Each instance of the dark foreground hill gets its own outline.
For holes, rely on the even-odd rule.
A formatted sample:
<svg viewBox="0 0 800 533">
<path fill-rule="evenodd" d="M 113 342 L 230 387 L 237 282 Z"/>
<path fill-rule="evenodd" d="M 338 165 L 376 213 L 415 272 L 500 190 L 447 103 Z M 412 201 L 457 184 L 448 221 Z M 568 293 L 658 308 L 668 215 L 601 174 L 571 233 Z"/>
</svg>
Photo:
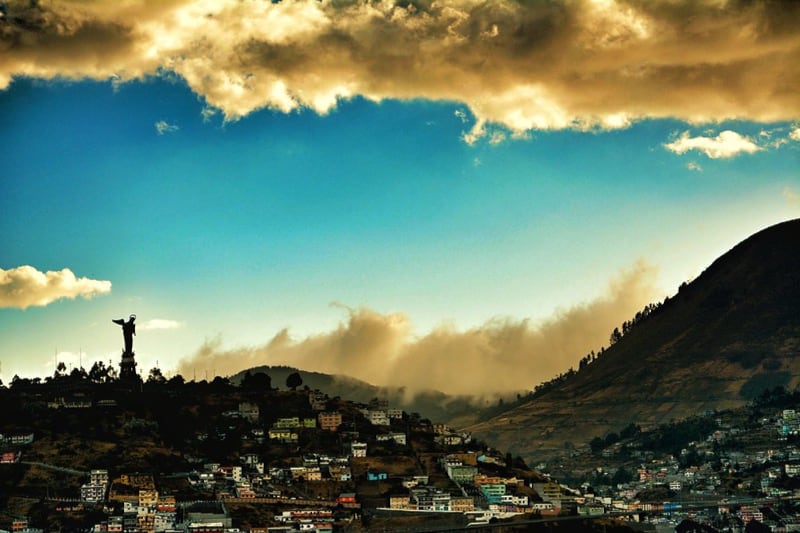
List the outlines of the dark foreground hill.
<svg viewBox="0 0 800 533">
<path fill-rule="evenodd" d="M 554 387 L 545 388 L 512 409 L 472 425 L 468 428 L 481 438 L 530 460 L 543 459 L 562 452 L 572 444 L 585 444 L 593 437 L 619 430 L 632 422 L 646 426 L 681 418 L 713 409 L 739 407 L 766 389 L 778 385 L 795 388 L 800 381 L 800 220 L 793 220 L 766 229 L 750 237 L 719 258 L 691 283 L 682 285 L 678 293 L 640 320 L 598 358 Z"/>
</svg>

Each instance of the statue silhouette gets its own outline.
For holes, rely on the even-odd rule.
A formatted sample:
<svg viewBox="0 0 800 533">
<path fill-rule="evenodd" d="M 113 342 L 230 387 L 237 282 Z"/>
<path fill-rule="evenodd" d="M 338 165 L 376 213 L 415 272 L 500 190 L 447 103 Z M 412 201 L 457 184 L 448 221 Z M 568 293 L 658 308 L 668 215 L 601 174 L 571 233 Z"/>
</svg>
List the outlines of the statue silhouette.
<svg viewBox="0 0 800 533">
<path fill-rule="evenodd" d="M 133 344 L 133 335 L 135 335 L 135 326 L 134 322 L 137 315 L 132 314 L 127 322 L 123 319 L 116 319 L 111 321 L 122 326 L 125 346 L 125 354 L 133 354 L 132 346 Z"/>
</svg>

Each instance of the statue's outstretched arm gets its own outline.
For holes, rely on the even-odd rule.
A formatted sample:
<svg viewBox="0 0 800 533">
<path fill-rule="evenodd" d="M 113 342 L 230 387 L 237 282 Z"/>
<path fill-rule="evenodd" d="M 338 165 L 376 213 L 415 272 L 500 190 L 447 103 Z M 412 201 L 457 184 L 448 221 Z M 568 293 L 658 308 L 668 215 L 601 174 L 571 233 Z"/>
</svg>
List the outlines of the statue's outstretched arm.
<svg viewBox="0 0 800 533">
<path fill-rule="evenodd" d="M 124 319 L 112 319 L 112 322 L 116 323 L 120 325 L 123 325 L 124 323 Z"/>
</svg>

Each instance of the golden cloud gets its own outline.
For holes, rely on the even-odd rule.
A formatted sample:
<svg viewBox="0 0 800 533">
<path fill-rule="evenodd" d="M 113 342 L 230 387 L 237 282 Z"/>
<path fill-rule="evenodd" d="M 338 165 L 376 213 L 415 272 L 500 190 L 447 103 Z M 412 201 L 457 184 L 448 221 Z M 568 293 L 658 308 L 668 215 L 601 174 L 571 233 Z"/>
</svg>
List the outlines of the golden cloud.
<svg viewBox="0 0 800 533">
<path fill-rule="evenodd" d="M 45 306 L 57 300 L 64 298 L 74 299 L 79 296 L 87 299 L 99 294 L 108 294 L 111 290 L 111 282 L 86 278 L 77 278 L 70 269 L 55 271 L 42 272 L 31 266 L 26 265 L 8 270 L 0 269 L 0 308 L 14 308 L 25 309 L 32 306 Z"/>
<path fill-rule="evenodd" d="M 192 375 L 194 368 L 215 368 L 220 374 L 231 374 L 258 365 L 291 365 L 307 370 L 352 376 L 377 385 L 405 386 L 410 393 L 426 390 L 438 390 L 455 395 L 490 396 L 500 393 L 527 390 L 576 364 L 583 355 L 608 343 L 609 333 L 623 321 L 630 318 L 647 303 L 654 301 L 659 295 L 654 286 L 655 268 L 640 262 L 611 282 L 605 294 L 589 303 L 558 312 L 538 325 L 527 320 L 495 319 L 480 326 L 462 331 L 450 325 L 443 325 L 420 337 L 413 336 L 409 318 L 403 313 L 381 314 L 369 309 L 348 309 L 348 320 L 332 331 L 297 340 L 292 339 L 287 330 L 282 330 L 263 346 L 223 350 L 218 339 L 205 343 L 194 355 L 180 363 L 178 371 L 186 376 Z"/>
<path fill-rule="evenodd" d="M 743 153 L 754 153 L 764 149 L 748 137 L 730 130 L 724 130 L 714 137 L 702 136 L 690 137 L 689 132 L 685 132 L 673 142 L 664 144 L 666 149 L 677 154 L 682 154 L 691 150 L 696 150 L 702 152 L 711 159 L 730 158 Z"/>
<path fill-rule="evenodd" d="M 668 116 L 695 123 L 736 118 L 767 122 L 797 119 L 800 114 L 800 2 L 721 2 L 717 0 L 652 0 L 644 3 L 621 0 L 582 0 L 558 2 L 496 2 L 485 0 L 449 0 L 409 2 L 288 0 L 276 3 L 254 0 L 190 0 L 67 2 L 58 0 L 46 3 L 11 2 L 0 22 L 0 89 L 17 76 L 129 80 L 168 71 L 176 73 L 211 107 L 221 110 L 227 119 L 236 119 L 263 107 L 285 111 L 306 107 L 325 114 L 341 99 L 359 95 L 373 100 L 422 98 L 464 103 L 474 115 L 475 125 L 464 137 L 472 141 L 487 133 L 485 123 L 499 124 L 518 134 L 531 129 L 570 129 L 624 128 L 637 119 Z"/>
</svg>

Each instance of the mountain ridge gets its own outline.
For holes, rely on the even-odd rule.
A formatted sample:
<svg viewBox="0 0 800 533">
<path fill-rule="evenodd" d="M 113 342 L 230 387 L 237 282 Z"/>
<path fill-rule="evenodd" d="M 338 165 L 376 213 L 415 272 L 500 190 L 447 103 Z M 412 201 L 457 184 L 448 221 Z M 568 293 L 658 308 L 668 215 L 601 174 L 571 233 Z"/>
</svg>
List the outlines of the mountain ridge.
<svg viewBox="0 0 800 533">
<path fill-rule="evenodd" d="M 795 249 L 800 239 L 799 219 L 771 226 L 742 241 L 716 260 L 690 283 L 682 284 L 677 294 L 665 302 L 584 368 L 521 405 L 486 420 L 464 420 L 463 425 L 479 437 L 531 460 L 551 457 L 572 446 L 586 443 L 590 438 L 620 429 L 631 422 L 649 425 L 714 409 L 739 407 L 766 388 L 781 385 L 795 388 L 800 382 L 800 296 L 800 254 Z"/>
</svg>

